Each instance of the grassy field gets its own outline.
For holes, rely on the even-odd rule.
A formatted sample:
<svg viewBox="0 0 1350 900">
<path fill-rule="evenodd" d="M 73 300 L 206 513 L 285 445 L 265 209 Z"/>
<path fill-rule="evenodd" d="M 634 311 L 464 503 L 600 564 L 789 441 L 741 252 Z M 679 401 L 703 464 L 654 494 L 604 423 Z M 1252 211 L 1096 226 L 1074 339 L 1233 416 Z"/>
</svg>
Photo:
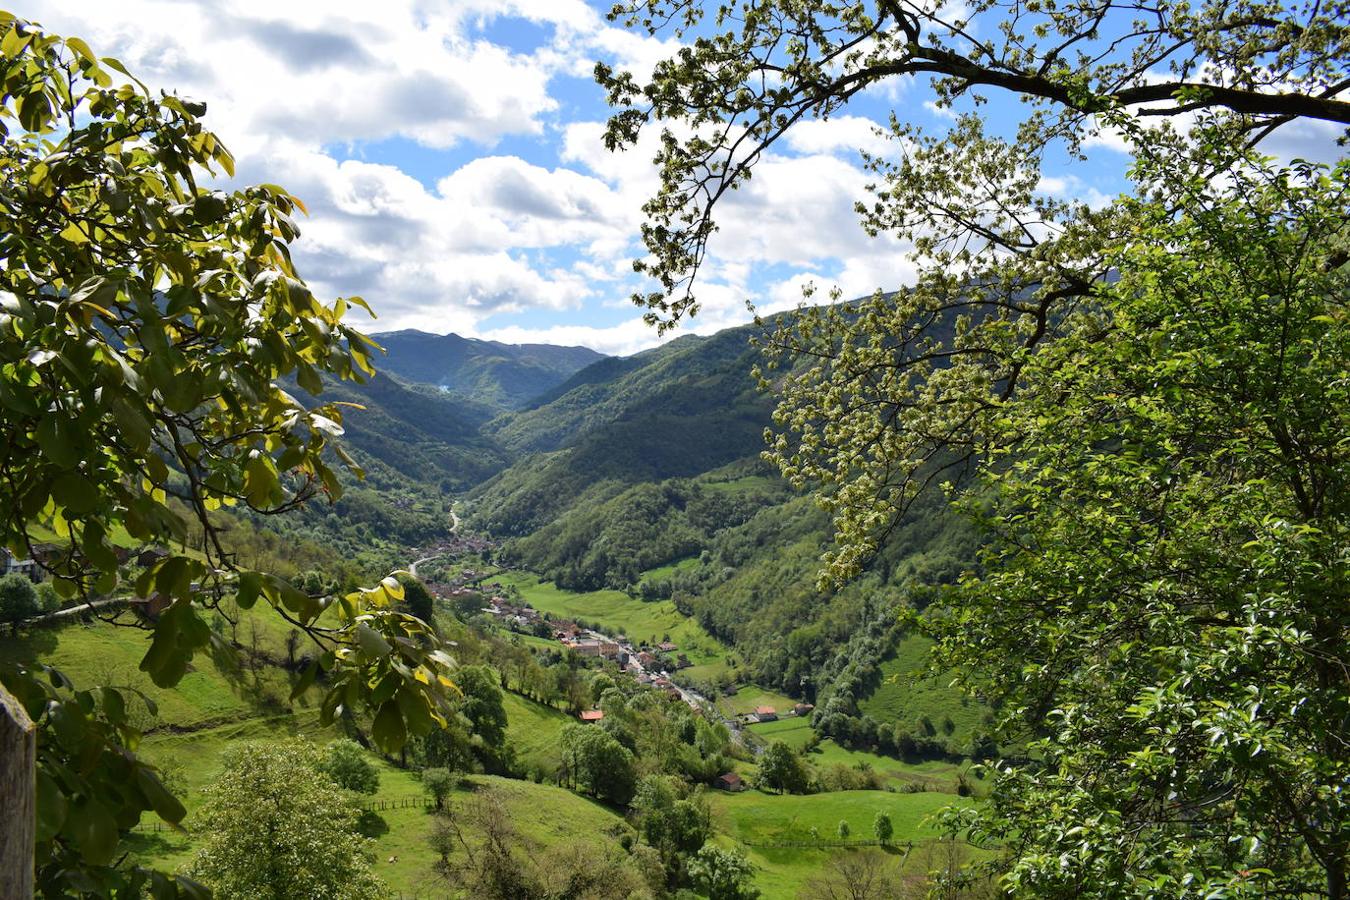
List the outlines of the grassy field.
<svg viewBox="0 0 1350 900">
<path fill-rule="evenodd" d="M 679 674 L 689 682 L 701 685 L 715 684 L 724 673 L 732 673 L 734 678 L 735 669 L 730 663 L 730 655 L 716 658 L 708 662 L 704 662 L 682 669 Z"/>
<path fill-rule="evenodd" d="M 290 692 L 290 675 L 279 668 L 263 667 L 255 670 L 216 663 L 208 654 L 199 654 L 180 683 L 171 690 L 159 689 L 137 668 L 149 645 L 150 632 L 139 629 L 96 623 L 30 630 L 24 637 L 0 639 L 0 661 L 29 662 L 39 659 L 62 670 L 78 684 L 96 683 L 130 687 L 141 690 L 159 706 L 158 720 L 180 727 L 194 728 L 213 723 L 284 711 L 283 702 Z M 278 651 L 285 638 L 277 637 L 273 625 L 264 622 L 259 627 L 260 645 Z M 157 723 L 146 714 L 140 725 L 151 726 Z"/>
<path fill-rule="evenodd" d="M 317 690 L 288 705 L 289 675 L 279 668 L 221 668 L 208 655 L 199 655 L 182 683 L 173 690 L 156 690 L 137 668 L 147 642 L 146 632 L 99 623 L 35 631 L 25 636 L 0 638 L 0 659 L 52 662 L 80 682 L 103 681 L 142 687 L 161 704 L 159 722 L 147 717 L 142 753 L 180 783 L 189 813 L 186 833 L 141 828 L 129 837 L 131 856 L 170 869 L 185 865 L 195 851 L 191 816 L 200 804 L 201 789 L 219 775 L 225 749 L 244 741 L 274 742 L 295 737 L 323 744 L 339 736 L 337 730 L 318 725 Z M 869 837 L 875 812 L 885 809 L 895 822 L 896 843 L 928 841 L 934 834 L 924 820 L 938 807 L 963 800 L 951 794 L 959 767 L 948 763 L 911 764 L 844 749 L 826 740 L 809 758 L 814 765 L 869 765 L 895 787 L 921 782 L 928 792 L 855 791 L 805 796 L 778 796 L 755 792 L 711 797 L 721 844 L 740 846 L 759 868 L 758 882 L 766 900 L 795 898 L 803 882 L 829 862 L 833 850 L 744 846 L 768 841 L 809 840 L 813 825 L 824 838 L 833 835 L 840 819 L 849 821 L 855 837 Z M 571 840 L 598 851 L 625 827 L 617 813 L 555 786 L 473 775 L 456 793 L 458 801 L 485 787 L 501 791 L 518 829 L 544 847 Z M 431 876 L 433 857 L 425 839 L 432 819 L 423 806 L 379 810 L 374 829 L 375 870 L 397 896 L 424 897 L 443 894 Z M 617 624 L 645 620 L 690 648 L 680 629 L 698 629 L 666 604 L 646 604 L 614 592 L 575 594 L 535 582 L 521 582 L 537 607 Z M 506 694 L 508 731 L 521 763 L 550 770 L 558 764 L 558 735 L 569 718 L 560 711 Z M 260 606 L 240 624 L 240 643 L 255 643 L 271 656 L 284 655 L 287 626 Z M 417 776 L 372 756 L 381 772 L 380 799 L 421 796 Z M 755 727 L 756 734 L 801 746 L 811 734 L 807 719 L 787 718 Z M 749 687 L 730 699 L 737 710 L 766 704 L 785 709 L 791 698 Z M 719 660 L 727 651 L 715 644 Z"/>
<path fill-rule="evenodd" d="M 537 766 L 549 773 L 555 772 L 560 764 L 559 738 L 563 727 L 571 719 L 564 713 L 515 694 L 506 693 L 504 704 L 508 721 L 507 733 L 511 743 L 516 749 L 518 759 L 524 766 Z"/>
<path fill-rule="evenodd" d="M 782 841 L 812 841 L 811 828 L 815 827 L 821 839 L 834 839 L 839 822 L 848 821 L 853 839 L 872 839 L 872 823 L 879 810 L 890 814 L 894 828 L 893 844 L 902 849 L 908 842 L 921 843 L 938 837 L 929 820 L 935 812 L 947 806 L 969 802 L 948 794 L 928 793 L 903 794 L 880 791 L 853 791 L 799 796 L 766 794 L 755 790 L 736 794 L 715 793 L 710 797 L 716 828 L 737 843 L 759 870 L 755 883 L 766 900 L 795 900 L 803 882 L 819 872 L 835 851 L 826 849 L 753 847 L 743 845 Z"/>
<path fill-rule="evenodd" d="M 797 717 L 793 716 L 772 722 L 754 724 L 748 727 L 749 731 L 767 742 L 781 741 L 795 750 L 799 750 L 807 744 L 814 733 L 811 726 L 809 717 Z"/>
<path fill-rule="evenodd" d="M 751 713 L 759 706 L 773 707 L 780 715 L 787 710 L 791 710 L 797 701 L 786 695 L 751 685 L 742 685 L 735 696 L 724 696 L 718 699 L 717 704 L 720 710 L 727 715 Z"/>
<path fill-rule="evenodd" d="M 918 734 L 922 733 L 919 724 L 920 717 L 927 715 L 939 738 L 953 740 L 962 746 L 966 745 L 974 733 L 988 729 L 984 722 L 988 709 L 967 696 L 943 677 L 923 674 L 932 642 L 922 636 L 907 636 L 900 641 L 893 656 L 881 662 L 882 682 L 870 696 L 860 700 L 859 706 L 862 712 L 881 722 L 901 722 Z M 948 720 L 951 725 L 950 731 L 944 725 Z"/>
<path fill-rule="evenodd" d="M 452 809 L 479 791 L 492 790 L 502 798 L 512 821 L 526 839 L 547 846 L 568 841 L 584 842 L 596 851 L 615 840 L 610 834 L 622 829 L 623 818 L 607 808 L 555 786 L 478 774 L 464 779 L 449 799 Z M 395 895 L 405 900 L 446 896 L 446 891 L 437 884 L 432 867 L 436 857 L 426 840 L 434 818 L 430 807 L 409 806 L 373 812 L 373 869 Z M 174 871 L 186 866 L 196 851 L 191 812 L 186 822 L 186 833 L 143 830 L 134 833 L 129 843 L 134 858 Z M 414 775 L 380 762 L 381 785 L 378 797 L 390 800 L 422 796 L 421 786 Z"/>
<path fill-rule="evenodd" d="M 817 767 L 840 764 L 852 767 L 866 766 L 872 769 L 892 786 L 902 788 L 911 785 L 933 792 L 956 793 L 960 773 L 967 772 L 966 782 L 977 796 L 988 792 L 988 782 L 970 775 L 971 763 L 940 760 L 909 762 L 868 752 L 851 750 L 841 747 L 832 740 L 824 740 L 805 758 Z"/>
<path fill-rule="evenodd" d="M 681 614 L 670 601 L 646 602 L 615 590 L 578 592 L 561 589 L 551 582 L 543 582 L 536 576 L 519 572 L 509 572 L 496 577 L 504 587 L 513 586 L 534 608 L 558 617 L 579 618 L 622 633 L 634 641 L 660 641 L 667 635 L 694 664 L 715 663 L 727 653 L 725 646 L 709 635 L 695 622 Z"/>
<path fill-rule="evenodd" d="M 289 707 L 282 702 L 290 693 L 287 674 L 269 666 L 255 671 L 219 667 L 207 655 L 199 655 L 178 687 L 167 691 L 155 688 L 137 667 L 149 639 L 145 631 L 99 623 L 68 625 L 0 639 L 0 660 L 50 662 L 79 683 L 113 683 L 141 688 L 159 704 L 158 720 L 143 713 L 141 725 L 149 730 L 139 748 L 142 756 L 182 783 L 182 798 L 189 811 L 186 833 L 140 828 L 127 841 L 134 858 L 173 870 L 186 864 L 195 851 L 190 818 L 201 802 L 201 789 L 220 775 L 224 750 L 243 741 L 275 742 L 296 737 L 322 744 L 339 737 L 338 729 L 319 726 L 315 690 Z M 610 810 L 555 786 L 475 775 L 457 793 L 460 798 L 486 786 L 501 790 L 518 826 L 526 836 L 547 844 L 565 839 L 594 842 L 623 819 Z M 425 840 L 430 815 L 421 807 L 382 810 L 374 845 L 377 873 L 402 897 L 427 897 L 432 857 Z M 567 715 L 508 692 L 505 697 L 509 734 L 522 762 L 553 770 L 558 764 L 558 737 Z M 381 774 L 380 798 L 419 797 L 423 791 L 415 775 L 371 755 Z M 260 606 L 244 618 L 244 629 L 255 618 L 259 645 L 274 653 L 284 646 L 285 625 Z M 153 827 L 153 815 L 143 821 Z"/>
<path fill-rule="evenodd" d="M 694 568 L 699 564 L 697 556 L 691 556 L 651 569 L 642 572 L 638 580 L 658 580 L 670 577 L 678 572 L 685 571 Z"/>
</svg>

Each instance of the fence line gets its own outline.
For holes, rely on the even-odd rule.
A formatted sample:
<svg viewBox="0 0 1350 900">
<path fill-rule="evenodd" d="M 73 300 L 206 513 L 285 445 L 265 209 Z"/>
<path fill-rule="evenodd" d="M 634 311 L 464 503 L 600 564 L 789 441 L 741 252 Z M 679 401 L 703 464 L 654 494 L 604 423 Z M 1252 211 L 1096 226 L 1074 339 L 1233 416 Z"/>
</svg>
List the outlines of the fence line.
<svg viewBox="0 0 1350 900">
<path fill-rule="evenodd" d="M 360 808 L 366 811 L 381 811 L 399 808 L 420 808 L 434 805 L 434 799 L 425 795 L 414 795 L 396 798 L 375 799 L 359 803 Z"/>
<path fill-rule="evenodd" d="M 901 843 L 893 842 L 883 842 L 876 839 L 859 839 L 855 840 L 833 839 L 825 839 L 811 840 L 752 841 L 739 841 L 745 846 L 753 848 L 847 848 L 881 846 L 902 849 L 907 852 L 913 849 L 912 840 Z"/>
</svg>

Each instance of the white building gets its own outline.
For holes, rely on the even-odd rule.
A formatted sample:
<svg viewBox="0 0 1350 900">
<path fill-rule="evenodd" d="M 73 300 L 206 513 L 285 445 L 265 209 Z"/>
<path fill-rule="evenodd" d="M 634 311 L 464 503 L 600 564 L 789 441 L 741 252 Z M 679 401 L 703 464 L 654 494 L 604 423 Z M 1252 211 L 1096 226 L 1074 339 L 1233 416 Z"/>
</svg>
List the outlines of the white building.
<svg viewBox="0 0 1350 900">
<path fill-rule="evenodd" d="M 3 564 L 3 576 L 15 573 L 21 574 L 35 582 L 43 581 L 44 571 L 34 559 L 19 559 L 7 549 L 0 548 L 0 560 Z"/>
</svg>

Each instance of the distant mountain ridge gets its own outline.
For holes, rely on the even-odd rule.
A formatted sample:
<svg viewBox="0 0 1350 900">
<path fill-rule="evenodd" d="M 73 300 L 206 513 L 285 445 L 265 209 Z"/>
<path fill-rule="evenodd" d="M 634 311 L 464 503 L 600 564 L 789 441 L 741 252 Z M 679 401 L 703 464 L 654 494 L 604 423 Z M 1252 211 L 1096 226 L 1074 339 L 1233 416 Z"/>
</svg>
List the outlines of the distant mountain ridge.
<svg viewBox="0 0 1350 900">
<path fill-rule="evenodd" d="M 522 409 L 563 383 L 578 371 L 608 357 L 586 347 L 539 344 L 516 345 L 465 337 L 454 334 L 439 335 L 415 330 L 401 330 L 370 335 L 387 353 L 376 358 L 376 367 L 408 381 L 428 384 L 500 411 Z"/>
<path fill-rule="evenodd" d="M 528 534 L 578 504 L 593 505 L 634 484 L 698 475 L 740 460 L 755 459 L 763 448 L 763 430 L 770 422 L 772 399 L 760 393 L 750 372 L 759 352 L 749 342 L 757 327 L 744 325 L 709 336 L 685 336 L 625 359 L 604 359 L 581 371 L 530 408 L 497 417 L 482 429 L 514 462 L 470 492 L 471 522 L 499 536 Z"/>
</svg>

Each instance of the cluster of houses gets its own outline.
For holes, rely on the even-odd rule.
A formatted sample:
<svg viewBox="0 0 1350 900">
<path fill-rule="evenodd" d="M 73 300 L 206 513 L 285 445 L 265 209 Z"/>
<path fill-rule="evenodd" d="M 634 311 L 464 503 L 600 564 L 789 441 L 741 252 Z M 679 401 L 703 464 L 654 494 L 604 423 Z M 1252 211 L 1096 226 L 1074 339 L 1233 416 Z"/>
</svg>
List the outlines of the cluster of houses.
<svg viewBox="0 0 1350 900">
<path fill-rule="evenodd" d="M 514 603 L 501 596 L 493 595 L 488 600 L 488 604 L 484 612 L 497 618 L 508 627 L 514 626 L 526 630 L 531 630 L 538 624 L 544 621 L 542 615 L 527 603 L 522 602 Z"/>
<path fill-rule="evenodd" d="M 496 544 L 487 538 L 480 535 L 456 533 L 445 539 L 437 542 L 425 548 L 411 548 L 408 552 L 414 556 L 419 554 L 427 556 L 442 555 L 475 555 L 484 556 L 496 549 Z"/>
<path fill-rule="evenodd" d="M 615 638 L 582 626 L 574 621 L 551 619 L 523 601 L 502 596 L 500 583 L 485 583 L 488 575 L 465 569 L 455 576 L 452 584 L 428 584 L 428 589 L 438 597 L 452 601 L 463 596 L 480 596 L 485 604 L 482 611 L 510 629 L 551 636 L 561 647 L 584 657 L 609 660 L 639 683 L 664 692 L 670 699 L 688 703 L 695 712 L 703 714 L 701 706 L 671 681 L 668 670 L 690 667 L 690 661 L 674 642 L 666 640 L 653 646 L 643 645 L 636 647 L 625 638 Z M 746 790 L 748 786 L 739 774 L 728 772 L 715 779 L 714 788 L 734 792 Z M 752 713 L 736 717 L 744 725 L 777 720 L 778 716 L 774 707 L 760 706 Z M 587 709 L 577 713 L 581 723 L 596 724 L 606 717 L 602 709 Z M 787 715 L 808 715 L 813 707 L 809 704 L 797 704 Z M 476 539 L 456 537 L 457 542 L 466 543 Z"/>
</svg>

